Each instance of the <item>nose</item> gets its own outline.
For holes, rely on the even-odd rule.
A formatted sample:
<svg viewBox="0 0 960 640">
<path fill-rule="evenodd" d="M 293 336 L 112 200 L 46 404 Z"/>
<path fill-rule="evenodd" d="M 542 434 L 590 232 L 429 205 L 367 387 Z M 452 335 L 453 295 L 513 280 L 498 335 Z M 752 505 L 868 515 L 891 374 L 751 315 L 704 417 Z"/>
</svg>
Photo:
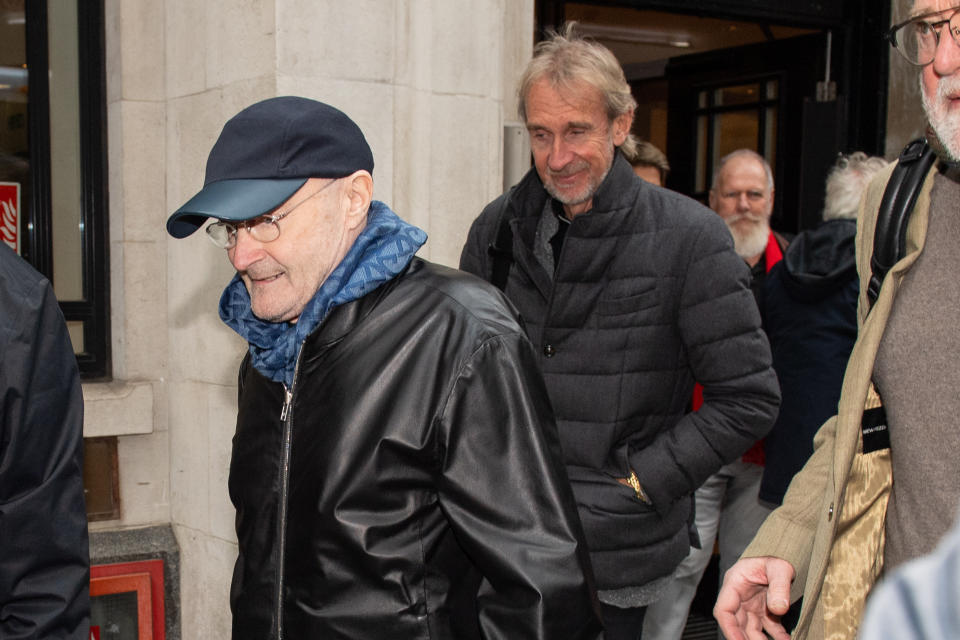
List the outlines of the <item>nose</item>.
<svg viewBox="0 0 960 640">
<path fill-rule="evenodd" d="M 738 211 L 742 212 L 750 210 L 750 204 L 747 192 L 740 192 L 737 198 L 737 207 Z"/>
<path fill-rule="evenodd" d="M 938 77 L 950 76 L 956 73 L 960 70 L 960 47 L 952 32 L 953 27 L 951 23 L 948 23 L 943 25 L 932 65 L 935 73 Z M 956 17 L 950 22 L 960 22 L 960 17 Z"/>
<path fill-rule="evenodd" d="M 252 236 L 244 227 L 238 230 L 236 237 L 236 243 L 233 248 L 228 249 L 228 256 L 234 268 L 238 271 L 246 271 L 249 266 L 254 263 L 263 258 L 265 253 L 263 249 L 263 244 L 252 237 Z"/>
<path fill-rule="evenodd" d="M 561 136 L 555 136 L 547 159 L 548 167 L 550 170 L 559 171 L 568 165 L 573 156 L 568 146 Z"/>
</svg>

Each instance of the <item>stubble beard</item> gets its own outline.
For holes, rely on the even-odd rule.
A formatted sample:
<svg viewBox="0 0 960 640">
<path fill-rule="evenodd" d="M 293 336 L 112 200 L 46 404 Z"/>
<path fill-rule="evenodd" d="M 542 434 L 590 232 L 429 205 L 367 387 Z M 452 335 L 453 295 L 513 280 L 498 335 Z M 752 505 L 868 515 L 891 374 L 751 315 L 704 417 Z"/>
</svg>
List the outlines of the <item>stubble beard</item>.
<svg viewBox="0 0 960 640">
<path fill-rule="evenodd" d="M 564 205 L 569 206 L 576 206 L 590 201 L 609 172 L 615 159 L 616 149 L 614 144 L 612 131 L 608 131 L 607 142 L 610 147 L 610 161 L 602 174 L 595 182 L 590 172 L 590 163 L 580 158 L 574 163 L 569 164 L 560 171 L 554 172 L 547 169 L 548 180 L 542 180 L 545 189 L 549 195 Z M 581 171 L 587 171 L 587 181 L 583 189 L 577 192 L 564 195 L 552 182 L 553 177 L 563 177 Z"/>
<path fill-rule="evenodd" d="M 590 167 L 588 163 L 582 162 L 571 168 L 567 167 L 563 171 L 557 172 L 548 171 L 548 180 L 544 180 L 544 187 L 550 196 L 565 205 L 570 206 L 575 206 L 587 202 L 592 198 L 609 171 L 609 166 L 596 183 L 589 174 Z M 576 192 L 563 194 L 554 184 L 552 180 L 553 177 L 562 177 L 585 169 L 588 173 L 587 181 L 583 188 Z"/>
</svg>

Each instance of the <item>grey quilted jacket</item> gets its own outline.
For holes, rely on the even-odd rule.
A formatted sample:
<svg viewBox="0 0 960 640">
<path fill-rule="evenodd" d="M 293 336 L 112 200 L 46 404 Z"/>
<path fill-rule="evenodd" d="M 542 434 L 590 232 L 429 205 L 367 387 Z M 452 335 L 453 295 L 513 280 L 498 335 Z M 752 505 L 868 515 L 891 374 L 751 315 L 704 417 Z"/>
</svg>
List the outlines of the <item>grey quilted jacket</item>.
<svg viewBox="0 0 960 640">
<path fill-rule="evenodd" d="M 539 218 L 548 197 L 534 169 L 514 188 L 487 206 L 472 226 L 461 257 L 460 268 L 490 280 L 493 266 L 490 245 L 494 244 L 501 215 L 507 216 L 512 230 L 511 263 L 504 291 L 520 312 L 537 353 L 557 419 L 563 451 L 600 590 L 639 586 L 671 573 L 696 539 L 692 529 L 692 492 L 724 464 L 737 458 L 768 431 L 776 416 L 780 392 L 744 263 L 734 252 L 731 237 L 720 217 L 696 202 L 675 192 L 652 186 L 635 177 L 629 164 L 618 153 L 613 166 L 594 196 L 592 211 L 577 216 L 569 226 L 554 275 L 549 274 L 533 255 L 533 244 Z M 651 504 L 640 502 L 631 488 L 616 482 L 634 470 Z M 695 380 L 704 386 L 704 404 L 697 413 L 688 412 Z"/>
</svg>

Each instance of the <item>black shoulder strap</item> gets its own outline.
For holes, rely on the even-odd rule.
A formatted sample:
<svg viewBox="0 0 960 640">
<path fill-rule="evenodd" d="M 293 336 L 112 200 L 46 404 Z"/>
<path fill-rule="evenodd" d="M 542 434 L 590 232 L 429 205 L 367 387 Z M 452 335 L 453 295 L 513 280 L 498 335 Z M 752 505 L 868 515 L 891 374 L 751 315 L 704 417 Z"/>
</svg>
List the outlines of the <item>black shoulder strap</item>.
<svg viewBox="0 0 960 640">
<path fill-rule="evenodd" d="M 870 263 L 871 275 L 867 293 L 870 306 L 875 302 L 887 272 L 905 253 L 907 223 L 927 174 L 936 159 L 935 153 L 925 139 L 917 139 L 909 143 L 901 153 L 885 189 L 878 212 L 873 245 L 873 250 Z"/>
<path fill-rule="evenodd" d="M 490 282 L 499 289 L 504 291 L 513 259 L 512 247 L 513 243 L 513 235 L 509 217 L 507 211 L 511 190 L 503 195 L 497 221 L 497 228 L 495 240 L 487 247 L 492 259 L 492 266 Z"/>
</svg>

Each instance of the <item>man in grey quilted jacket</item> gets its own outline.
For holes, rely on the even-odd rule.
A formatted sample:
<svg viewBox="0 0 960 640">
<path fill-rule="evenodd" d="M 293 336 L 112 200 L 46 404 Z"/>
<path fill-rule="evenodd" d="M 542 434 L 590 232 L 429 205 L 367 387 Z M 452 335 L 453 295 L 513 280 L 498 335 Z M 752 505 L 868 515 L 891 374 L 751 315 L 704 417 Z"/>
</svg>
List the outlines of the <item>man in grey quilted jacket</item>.
<svg viewBox="0 0 960 640">
<path fill-rule="evenodd" d="M 565 461 L 591 553 L 607 640 L 639 639 L 646 606 L 656 600 L 696 537 L 692 529 L 692 493 L 710 475 L 741 454 L 773 425 L 780 395 L 749 283 L 748 268 L 734 251 L 731 237 L 720 217 L 693 200 L 639 179 L 623 156 L 636 105 L 618 62 L 606 48 L 574 36 L 569 29 L 539 44 L 519 86 L 520 114 L 528 129 L 535 166 L 514 188 L 488 205 L 471 227 L 459 266 L 500 286 L 520 311 L 537 352 L 558 423 Z M 695 380 L 703 385 L 704 404 L 697 413 L 688 412 Z"/>
</svg>

